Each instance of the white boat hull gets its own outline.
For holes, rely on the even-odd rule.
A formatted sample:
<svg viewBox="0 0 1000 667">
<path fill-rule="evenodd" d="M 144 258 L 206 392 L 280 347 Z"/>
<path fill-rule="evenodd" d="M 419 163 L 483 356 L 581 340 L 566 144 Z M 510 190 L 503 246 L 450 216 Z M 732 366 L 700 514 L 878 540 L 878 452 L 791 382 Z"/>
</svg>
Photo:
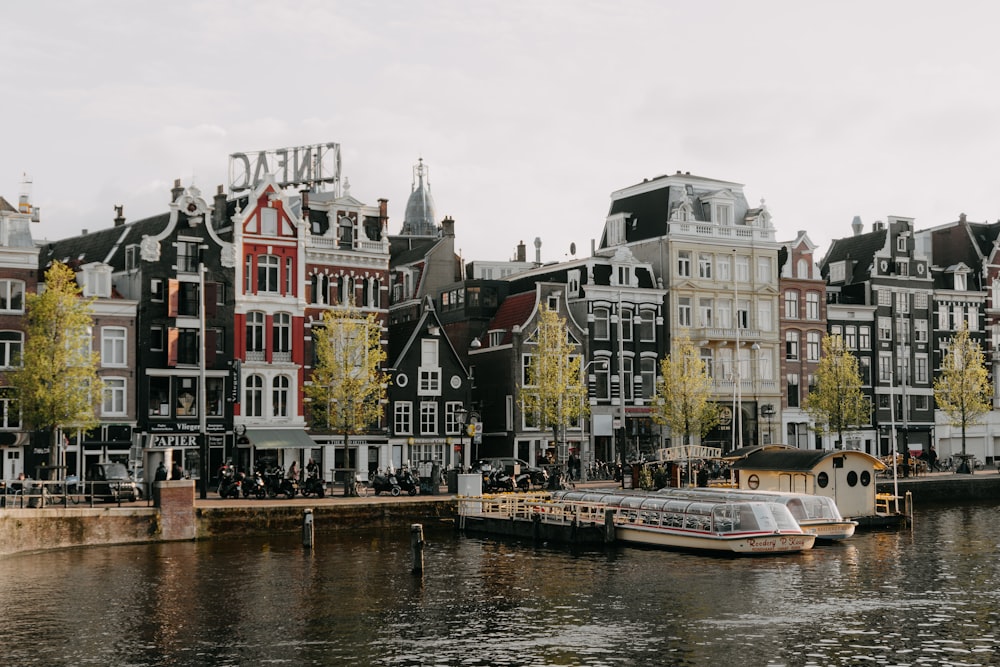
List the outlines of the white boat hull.
<svg viewBox="0 0 1000 667">
<path fill-rule="evenodd" d="M 723 535 L 709 533 L 624 524 L 615 524 L 616 539 L 629 543 L 686 550 L 718 552 L 740 554 L 773 554 L 801 552 L 812 548 L 817 536 L 812 534 L 753 533 L 749 534 L 732 533 Z"/>
</svg>

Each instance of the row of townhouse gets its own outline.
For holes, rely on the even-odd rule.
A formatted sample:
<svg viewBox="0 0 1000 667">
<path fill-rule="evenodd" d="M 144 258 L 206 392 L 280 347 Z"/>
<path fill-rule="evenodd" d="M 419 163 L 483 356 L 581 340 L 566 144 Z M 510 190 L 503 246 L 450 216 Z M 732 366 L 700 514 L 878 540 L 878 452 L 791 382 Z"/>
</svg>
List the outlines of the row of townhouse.
<svg viewBox="0 0 1000 667">
<path fill-rule="evenodd" d="M 94 304 L 94 340 L 105 382 L 97 430 L 66 433 L 62 452 L 50 452 L 22 429 L 11 391 L 1 395 L 0 451 L 6 477 L 56 463 L 79 475 L 92 461 L 110 459 L 151 468 L 162 458 L 176 459 L 198 476 L 230 460 L 245 468 L 315 459 L 326 474 L 427 462 L 463 466 L 486 456 L 511 456 L 531 461 L 576 450 L 588 461 L 654 454 L 673 439 L 649 418 L 659 363 L 676 337 L 686 337 L 700 348 L 724 419 L 701 442 L 724 450 L 779 441 L 805 448 L 843 446 L 883 455 L 890 447 L 920 449 L 938 441 L 942 455 L 956 451 L 955 434 L 934 410 L 932 380 L 953 332 L 964 323 L 987 348 L 992 369 L 1000 336 L 998 224 L 954 223 L 916 232 L 912 219 L 893 217 L 865 232 L 857 219 L 850 236 L 834 241 L 821 261 L 806 232 L 779 243 L 766 205 L 749 206 L 741 184 L 679 173 L 657 177 L 614 192 L 599 242 L 593 242 L 588 256 L 543 265 L 539 238 L 531 262 L 521 242 L 510 262 L 465 263 L 455 250 L 456 224 L 450 217 L 436 222 L 427 166 L 418 163 L 400 234 L 389 235 L 387 200 L 370 207 L 351 196 L 347 184 L 294 185 L 262 172 L 257 182 L 207 198 L 196 188 L 175 183 L 166 213 L 127 224 L 120 206 L 111 227 L 36 245 L 29 230 L 39 217 L 25 196 L 16 207 L 0 199 L 0 349 L 8 363 L 20 347 L 24 296 L 54 259 L 71 265 Z M 303 392 L 313 361 L 311 332 L 325 310 L 350 302 L 382 322 L 390 383 L 384 419 L 348 440 L 312 426 Z M 555 309 L 565 320 L 589 390 L 590 416 L 566 425 L 567 450 L 553 453 L 551 435 L 520 410 L 519 389 L 525 382 L 541 308 Z M 824 334 L 839 333 L 858 358 L 872 407 L 871 421 L 841 444 L 816 434 L 802 404 L 814 380 Z M 970 436 L 972 450 L 988 461 L 993 457 L 994 414 Z"/>
</svg>

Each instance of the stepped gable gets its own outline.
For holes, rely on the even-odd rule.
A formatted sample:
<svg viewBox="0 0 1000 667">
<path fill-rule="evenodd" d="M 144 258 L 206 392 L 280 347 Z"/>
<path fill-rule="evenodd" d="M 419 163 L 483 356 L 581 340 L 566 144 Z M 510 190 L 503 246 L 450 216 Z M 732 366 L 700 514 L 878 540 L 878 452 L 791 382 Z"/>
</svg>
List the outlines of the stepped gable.
<svg viewBox="0 0 1000 667">
<path fill-rule="evenodd" d="M 503 329 L 504 333 L 503 337 L 498 345 L 506 345 L 512 343 L 512 330 L 514 326 L 522 326 L 528 319 L 536 306 L 536 293 L 533 291 L 511 296 L 505 299 L 486 329 L 487 332 Z"/>
</svg>

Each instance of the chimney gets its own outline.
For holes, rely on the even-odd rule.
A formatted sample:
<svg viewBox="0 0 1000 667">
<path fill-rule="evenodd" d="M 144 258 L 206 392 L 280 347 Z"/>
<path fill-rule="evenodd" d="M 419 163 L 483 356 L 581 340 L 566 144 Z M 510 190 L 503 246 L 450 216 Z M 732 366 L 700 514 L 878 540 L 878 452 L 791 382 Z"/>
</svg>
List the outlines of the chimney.
<svg viewBox="0 0 1000 667">
<path fill-rule="evenodd" d="M 454 224 L 454 220 L 450 216 L 446 216 L 442 222 L 442 237 L 455 237 Z"/>
<path fill-rule="evenodd" d="M 542 242 L 539 236 L 534 240 L 535 254 L 535 262 L 537 265 L 541 265 L 541 250 Z"/>
<path fill-rule="evenodd" d="M 220 184 L 217 187 L 216 194 L 214 195 L 213 218 L 216 228 L 223 226 L 226 221 L 227 205 L 227 197 L 225 193 L 224 186 Z"/>
<path fill-rule="evenodd" d="M 964 223 L 965 223 L 967 218 L 965 213 L 960 213 L 959 218 L 959 222 Z"/>
<path fill-rule="evenodd" d="M 522 239 L 517 246 L 516 255 L 516 262 L 526 262 L 526 247 Z"/>
<path fill-rule="evenodd" d="M 124 225 L 126 219 L 123 214 L 123 205 L 117 205 L 113 207 L 116 213 L 116 216 L 113 221 L 116 227 Z"/>
<path fill-rule="evenodd" d="M 173 187 L 171 191 L 171 202 L 176 201 L 182 195 L 184 190 L 181 184 L 181 179 L 175 179 Z"/>
<path fill-rule="evenodd" d="M 852 223 L 852 229 L 855 236 L 859 235 L 863 233 L 863 224 L 860 216 L 854 216 Z"/>
</svg>

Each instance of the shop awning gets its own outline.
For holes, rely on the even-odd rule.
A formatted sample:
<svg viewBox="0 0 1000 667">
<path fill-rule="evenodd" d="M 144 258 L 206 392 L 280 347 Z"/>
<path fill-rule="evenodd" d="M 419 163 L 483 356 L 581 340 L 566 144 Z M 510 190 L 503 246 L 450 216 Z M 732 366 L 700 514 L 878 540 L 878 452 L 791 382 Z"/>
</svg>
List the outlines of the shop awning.
<svg viewBox="0 0 1000 667">
<path fill-rule="evenodd" d="M 256 449 L 310 448 L 317 447 L 316 443 L 302 429 L 290 428 L 278 429 L 247 429 L 246 436 Z"/>
</svg>

